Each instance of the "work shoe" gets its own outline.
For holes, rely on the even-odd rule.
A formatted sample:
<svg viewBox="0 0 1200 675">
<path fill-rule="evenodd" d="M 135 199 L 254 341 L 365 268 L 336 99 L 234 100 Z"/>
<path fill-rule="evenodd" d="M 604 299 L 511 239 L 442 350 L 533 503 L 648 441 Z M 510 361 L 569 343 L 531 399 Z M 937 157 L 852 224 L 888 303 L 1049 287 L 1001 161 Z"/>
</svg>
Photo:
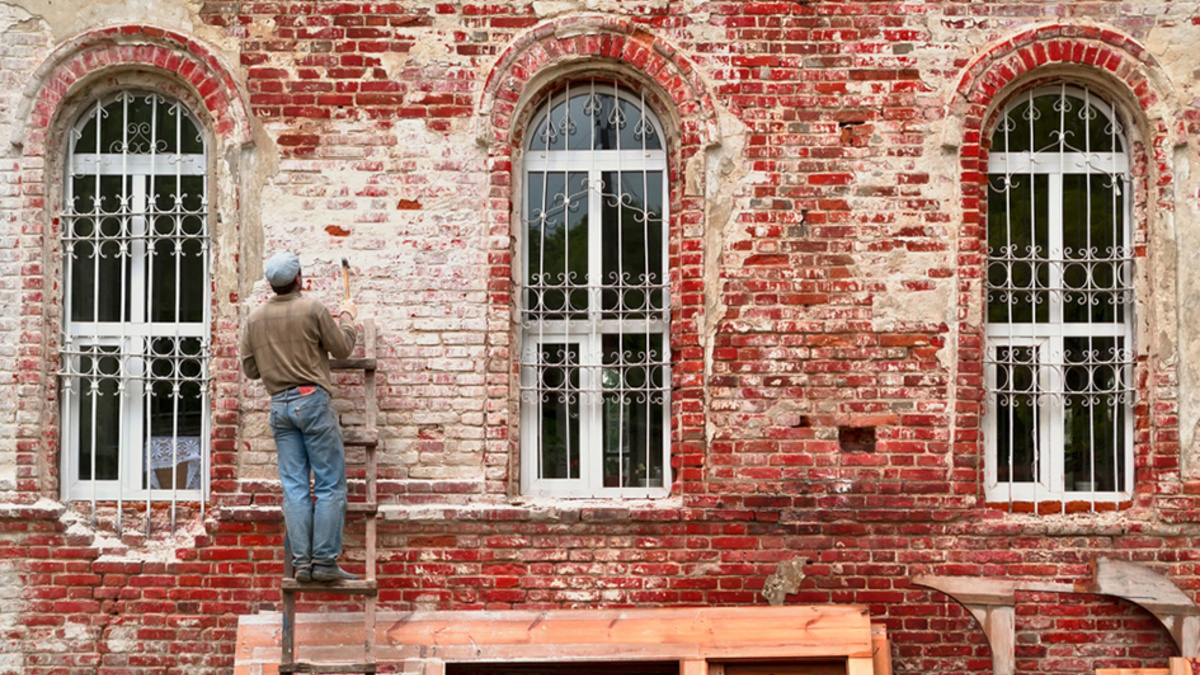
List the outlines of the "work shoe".
<svg viewBox="0 0 1200 675">
<path fill-rule="evenodd" d="M 315 581 L 320 582 L 350 581 L 359 580 L 358 576 L 343 570 L 335 563 L 331 565 L 321 564 L 314 564 L 310 577 Z"/>
<path fill-rule="evenodd" d="M 312 583 L 313 580 L 312 567 L 308 565 L 303 566 L 299 566 L 294 569 L 294 580 L 300 583 Z"/>
</svg>

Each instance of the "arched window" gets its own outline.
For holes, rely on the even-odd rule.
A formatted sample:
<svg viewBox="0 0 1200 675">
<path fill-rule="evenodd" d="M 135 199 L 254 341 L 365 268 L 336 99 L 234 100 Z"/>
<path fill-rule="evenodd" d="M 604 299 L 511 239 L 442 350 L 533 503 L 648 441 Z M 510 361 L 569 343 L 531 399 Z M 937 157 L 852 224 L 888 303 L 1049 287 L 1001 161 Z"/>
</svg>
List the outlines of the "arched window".
<svg viewBox="0 0 1200 675">
<path fill-rule="evenodd" d="M 182 489 L 197 498 L 203 486 L 208 454 L 209 257 L 207 155 L 201 127 L 182 103 L 155 93 L 126 90 L 89 104 L 73 125 L 67 138 L 63 203 L 60 215 L 64 284 L 63 336 L 61 353 L 63 498 L 104 500 L 173 498 Z"/>
<path fill-rule="evenodd" d="M 521 340 L 522 482 L 526 494 L 566 496 L 646 496 L 665 493 L 670 481 L 668 460 L 670 391 L 667 161 L 662 128 L 642 97 L 608 81 L 573 82 L 549 97 L 534 116 L 524 154 L 520 302 Z"/>
<path fill-rule="evenodd" d="M 1132 493 L 1133 402 L 1134 394 L 1132 200 L 1128 147 L 1122 123 L 1113 107 L 1088 88 L 1058 84 L 1022 93 L 1004 107 L 992 136 L 988 167 L 986 366 L 987 410 L 985 419 L 987 498 L 991 501 L 1119 501 Z"/>
</svg>

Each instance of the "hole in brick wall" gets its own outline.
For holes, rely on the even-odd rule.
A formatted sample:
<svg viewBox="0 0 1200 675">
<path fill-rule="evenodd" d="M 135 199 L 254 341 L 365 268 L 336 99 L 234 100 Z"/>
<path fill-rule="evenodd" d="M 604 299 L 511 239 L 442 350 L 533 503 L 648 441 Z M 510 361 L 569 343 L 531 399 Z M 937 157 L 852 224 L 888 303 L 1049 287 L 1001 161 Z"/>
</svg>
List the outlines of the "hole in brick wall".
<svg viewBox="0 0 1200 675">
<path fill-rule="evenodd" d="M 808 428 L 812 426 L 812 422 L 809 416 L 805 415 L 800 415 L 797 420 L 793 427 L 794 428 Z"/>
<path fill-rule="evenodd" d="M 844 120 L 838 122 L 840 133 L 840 138 L 842 145 L 847 145 L 857 147 L 862 147 L 866 146 L 873 131 L 873 125 L 869 124 L 867 120 Z"/>
<path fill-rule="evenodd" d="M 839 427 L 838 436 L 840 450 L 845 453 L 873 453 L 876 449 L 876 427 Z"/>
</svg>

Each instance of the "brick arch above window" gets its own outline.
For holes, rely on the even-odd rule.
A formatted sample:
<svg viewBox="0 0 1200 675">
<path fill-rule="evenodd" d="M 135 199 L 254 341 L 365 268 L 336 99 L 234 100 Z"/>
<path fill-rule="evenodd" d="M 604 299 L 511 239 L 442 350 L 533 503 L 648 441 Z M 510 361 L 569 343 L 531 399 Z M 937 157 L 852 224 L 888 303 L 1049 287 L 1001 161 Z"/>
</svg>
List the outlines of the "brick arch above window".
<svg viewBox="0 0 1200 675">
<path fill-rule="evenodd" d="M 485 126 L 477 134 L 486 144 L 508 142 L 514 130 L 515 116 L 529 101 L 530 92 L 543 89 L 548 74 L 555 80 L 567 75 L 562 66 L 583 63 L 614 65 L 614 70 L 639 73 L 660 88 L 681 119 L 685 145 L 705 146 L 718 141 L 718 128 L 713 100 L 696 68 L 674 47 L 624 17 L 585 15 L 554 19 L 532 28 L 514 40 L 500 56 L 485 80 L 479 111 Z"/>
<path fill-rule="evenodd" d="M 1158 62 L 1148 50 L 1130 36 L 1102 27 L 1065 24 L 1050 24 L 1030 29 L 994 42 L 977 54 L 963 70 L 948 111 L 951 116 L 961 119 L 963 132 L 961 156 L 967 157 L 984 139 L 999 102 L 1007 98 L 1015 88 L 1044 75 L 1068 79 L 1073 74 L 1091 73 L 1114 89 L 1122 90 L 1131 105 L 1137 105 L 1148 124 L 1156 143 L 1183 144 L 1185 131 L 1178 111 L 1177 97 Z"/>
<path fill-rule="evenodd" d="M 143 69 L 174 76 L 194 91 L 202 112 L 210 118 L 212 133 L 230 142 L 243 144 L 251 141 L 250 118 L 247 106 L 233 76 L 233 72 L 211 48 L 194 38 L 181 33 L 145 25 L 126 25 L 109 27 L 80 34 L 60 44 L 41 64 L 23 93 L 12 138 L 13 144 L 25 146 L 25 154 L 39 155 L 44 147 L 47 132 L 64 100 L 85 83 L 106 72 Z"/>
</svg>

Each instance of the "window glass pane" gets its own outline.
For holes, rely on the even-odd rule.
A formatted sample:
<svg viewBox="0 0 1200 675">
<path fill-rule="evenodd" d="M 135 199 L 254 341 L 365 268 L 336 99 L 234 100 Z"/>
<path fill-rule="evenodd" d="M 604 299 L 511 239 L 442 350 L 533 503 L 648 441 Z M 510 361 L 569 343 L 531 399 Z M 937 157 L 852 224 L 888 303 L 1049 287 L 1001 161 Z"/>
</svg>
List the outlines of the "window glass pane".
<svg viewBox="0 0 1200 675">
<path fill-rule="evenodd" d="M 1087 123 L 1087 145 L 1080 148 L 1092 152 L 1123 152 L 1124 150 L 1117 138 L 1115 133 L 1119 126 L 1095 105 L 1087 105 L 1085 109 L 1083 102 L 1079 100 L 1079 106 L 1081 119 L 1086 115 Z"/>
<path fill-rule="evenodd" d="M 76 139 L 74 145 L 74 151 L 78 153 L 93 153 L 97 152 L 97 135 L 98 123 L 95 113 L 96 107 L 92 105 L 88 107 L 88 115 L 84 124 L 76 132 Z"/>
<path fill-rule="evenodd" d="M 100 153 L 120 153 L 125 145 L 125 105 L 122 97 L 102 107 L 100 123 Z M 78 152 L 95 152 L 94 148 L 80 146 Z"/>
<path fill-rule="evenodd" d="M 200 340 L 193 338 L 159 338 L 152 341 L 149 356 L 149 370 L 151 377 L 148 406 L 149 421 L 148 458 L 142 486 L 167 489 L 172 487 L 198 489 L 198 469 L 203 409 L 201 394 L 203 375 L 203 352 Z"/>
<path fill-rule="evenodd" d="M 79 426 L 74 432 L 79 439 L 77 457 L 80 480 L 115 480 L 118 476 L 119 452 L 121 429 L 121 403 L 118 384 L 122 374 L 118 349 L 114 347 L 104 347 L 93 350 L 96 356 L 86 355 L 79 357 L 79 372 L 88 374 L 77 381 L 80 399 Z"/>
<path fill-rule="evenodd" d="M 1037 443 L 1039 410 L 1037 370 L 1037 349 L 1030 347 L 997 347 L 996 352 L 996 427 L 994 431 L 997 449 L 997 474 L 1000 482 L 1034 482 L 1038 476 L 1038 462 Z"/>
<path fill-rule="evenodd" d="M 205 151 L 205 141 L 200 130 L 190 116 L 184 114 L 181 118 L 181 122 L 182 129 L 180 135 L 180 142 L 182 146 L 181 152 L 185 154 L 203 154 Z"/>
<path fill-rule="evenodd" d="M 1115 122 L 1097 105 L 1098 100 L 1090 97 L 1088 102 L 1067 90 L 1035 96 L 1031 104 L 1027 96 L 1020 99 L 998 123 L 993 135 L 991 152 L 1057 152 L 1061 151 L 1120 152 L 1125 151 L 1119 135 L 1120 124 Z"/>
<path fill-rule="evenodd" d="M 1115 338 L 1080 337 L 1064 339 L 1065 381 L 1066 390 L 1064 415 L 1065 437 L 1065 488 L 1069 491 L 1114 491 L 1123 489 L 1126 469 L 1124 448 L 1125 428 L 1124 401 L 1127 394 L 1124 374 L 1126 369 L 1123 340 Z"/>
<path fill-rule="evenodd" d="M 554 151 L 567 149 L 572 151 L 662 149 L 661 140 L 652 122 L 642 114 L 640 103 L 616 97 L 612 92 L 612 85 L 607 83 L 594 83 L 570 88 L 570 103 L 556 102 L 549 115 L 540 119 L 528 141 L 528 148 L 532 150 Z"/>
<path fill-rule="evenodd" d="M 529 220 L 526 228 L 528 272 L 526 296 L 527 308 L 531 318 L 543 320 L 585 316 L 588 306 L 588 213 L 587 174 L 582 172 L 563 173 L 554 172 L 545 174 L 533 173 L 528 175 Z"/>
<path fill-rule="evenodd" d="M 624 118 L 626 122 L 621 128 L 620 144 L 622 149 L 660 149 L 659 139 L 654 126 L 647 117 L 643 116 L 638 103 L 622 99 L 619 104 Z"/>
<path fill-rule="evenodd" d="M 603 270 L 603 306 L 605 310 L 616 310 L 627 318 L 648 317 L 656 310 L 662 310 L 666 303 L 666 291 L 662 265 L 663 247 L 662 194 L 662 172 L 639 172 L 604 172 L 602 206 L 603 240 L 606 244 L 602 252 Z M 618 314 L 606 314 L 606 318 L 615 318 Z"/>
<path fill-rule="evenodd" d="M 203 235 L 203 218 L 183 211 L 183 198 L 176 186 L 181 183 L 186 188 L 189 184 L 196 185 L 199 181 L 198 177 L 185 177 L 181 180 L 161 176 L 154 179 L 155 194 L 153 199 L 154 211 L 152 215 L 153 255 L 149 261 L 145 292 L 150 298 L 150 318 L 156 322 L 175 322 L 203 322 L 205 290 L 205 266 L 203 240 L 197 235 Z"/>
<path fill-rule="evenodd" d="M 1049 211 L 1048 196 L 1049 176 L 1042 174 L 1022 174 L 1009 177 L 993 175 L 989 177 L 988 202 L 988 321 L 995 323 L 1028 323 L 1033 321 L 1044 322 L 1049 321 L 1049 304 L 1047 294 L 1049 283 L 1048 251 Z"/>
<path fill-rule="evenodd" d="M 1059 96 L 1046 96 L 1053 100 L 1054 115 L 1061 115 L 1063 145 L 1067 151 L 1109 152 L 1122 149 L 1115 146 L 1114 126 L 1103 112 L 1093 104 L 1094 99 L 1085 103 L 1084 99 L 1070 94 L 1066 94 Z"/>
<path fill-rule="evenodd" d="M 579 347 L 575 344 L 542 344 L 540 350 L 541 366 L 538 373 L 538 387 L 540 394 L 541 455 L 540 462 L 541 478 L 558 479 L 575 479 L 580 477 L 580 390 Z"/>
<path fill-rule="evenodd" d="M 64 253 L 69 270 L 72 296 L 71 319 L 75 321 L 95 321 L 118 322 L 129 318 L 128 298 L 123 304 L 121 289 L 127 289 L 130 279 L 130 220 L 122 211 L 122 201 L 126 196 L 120 176 L 101 176 L 99 180 L 100 195 L 96 196 L 96 176 L 72 179 L 76 209 L 86 208 L 94 217 L 74 218 L 68 216 L 64 226 Z"/>
<path fill-rule="evenodd" d="M 566 103 L 560 102 L 554 106 L 549 114 L 541 119 L 529 141 L 529 150 L 541 150 L 556 151 L 565 149 L 567 132 L 570 121 L 566 116 Z"/>
<path fill-rule="evenodd" d="M 1124 197 L 1113 182 L 1118 179 L 1105 174 L 1065 174 L 1063 180 L 1064 320 L 1068 322 L 1097 323 L 1123 322 L 1127 291 L 1127 263 L 1123 232 Z"/>
<path fill-rule="evenodd" d="M 604 353 L 602 374 L 603 398 L 603 467 L 605 487 L 662 487 L 664 479 L 663 453 L 663 437 L 668 373 L 662 334 L 640 335 L 607 334 L 603 336 Z"/>
<path fill-rule="evenodd" d="M 610 135 L 616 132 L 608 129 L 606 119 L 611 110 L 611 95 L 606 103 L 602 95 L 593 96 L 587 92 L 586 87 L 582 90 L 573 88 L 568 110 L 570 118 L 566 133 L 568 150 L 585 151 L 600 147 L 604 140 L 606 134 Z"/>
</svg>

